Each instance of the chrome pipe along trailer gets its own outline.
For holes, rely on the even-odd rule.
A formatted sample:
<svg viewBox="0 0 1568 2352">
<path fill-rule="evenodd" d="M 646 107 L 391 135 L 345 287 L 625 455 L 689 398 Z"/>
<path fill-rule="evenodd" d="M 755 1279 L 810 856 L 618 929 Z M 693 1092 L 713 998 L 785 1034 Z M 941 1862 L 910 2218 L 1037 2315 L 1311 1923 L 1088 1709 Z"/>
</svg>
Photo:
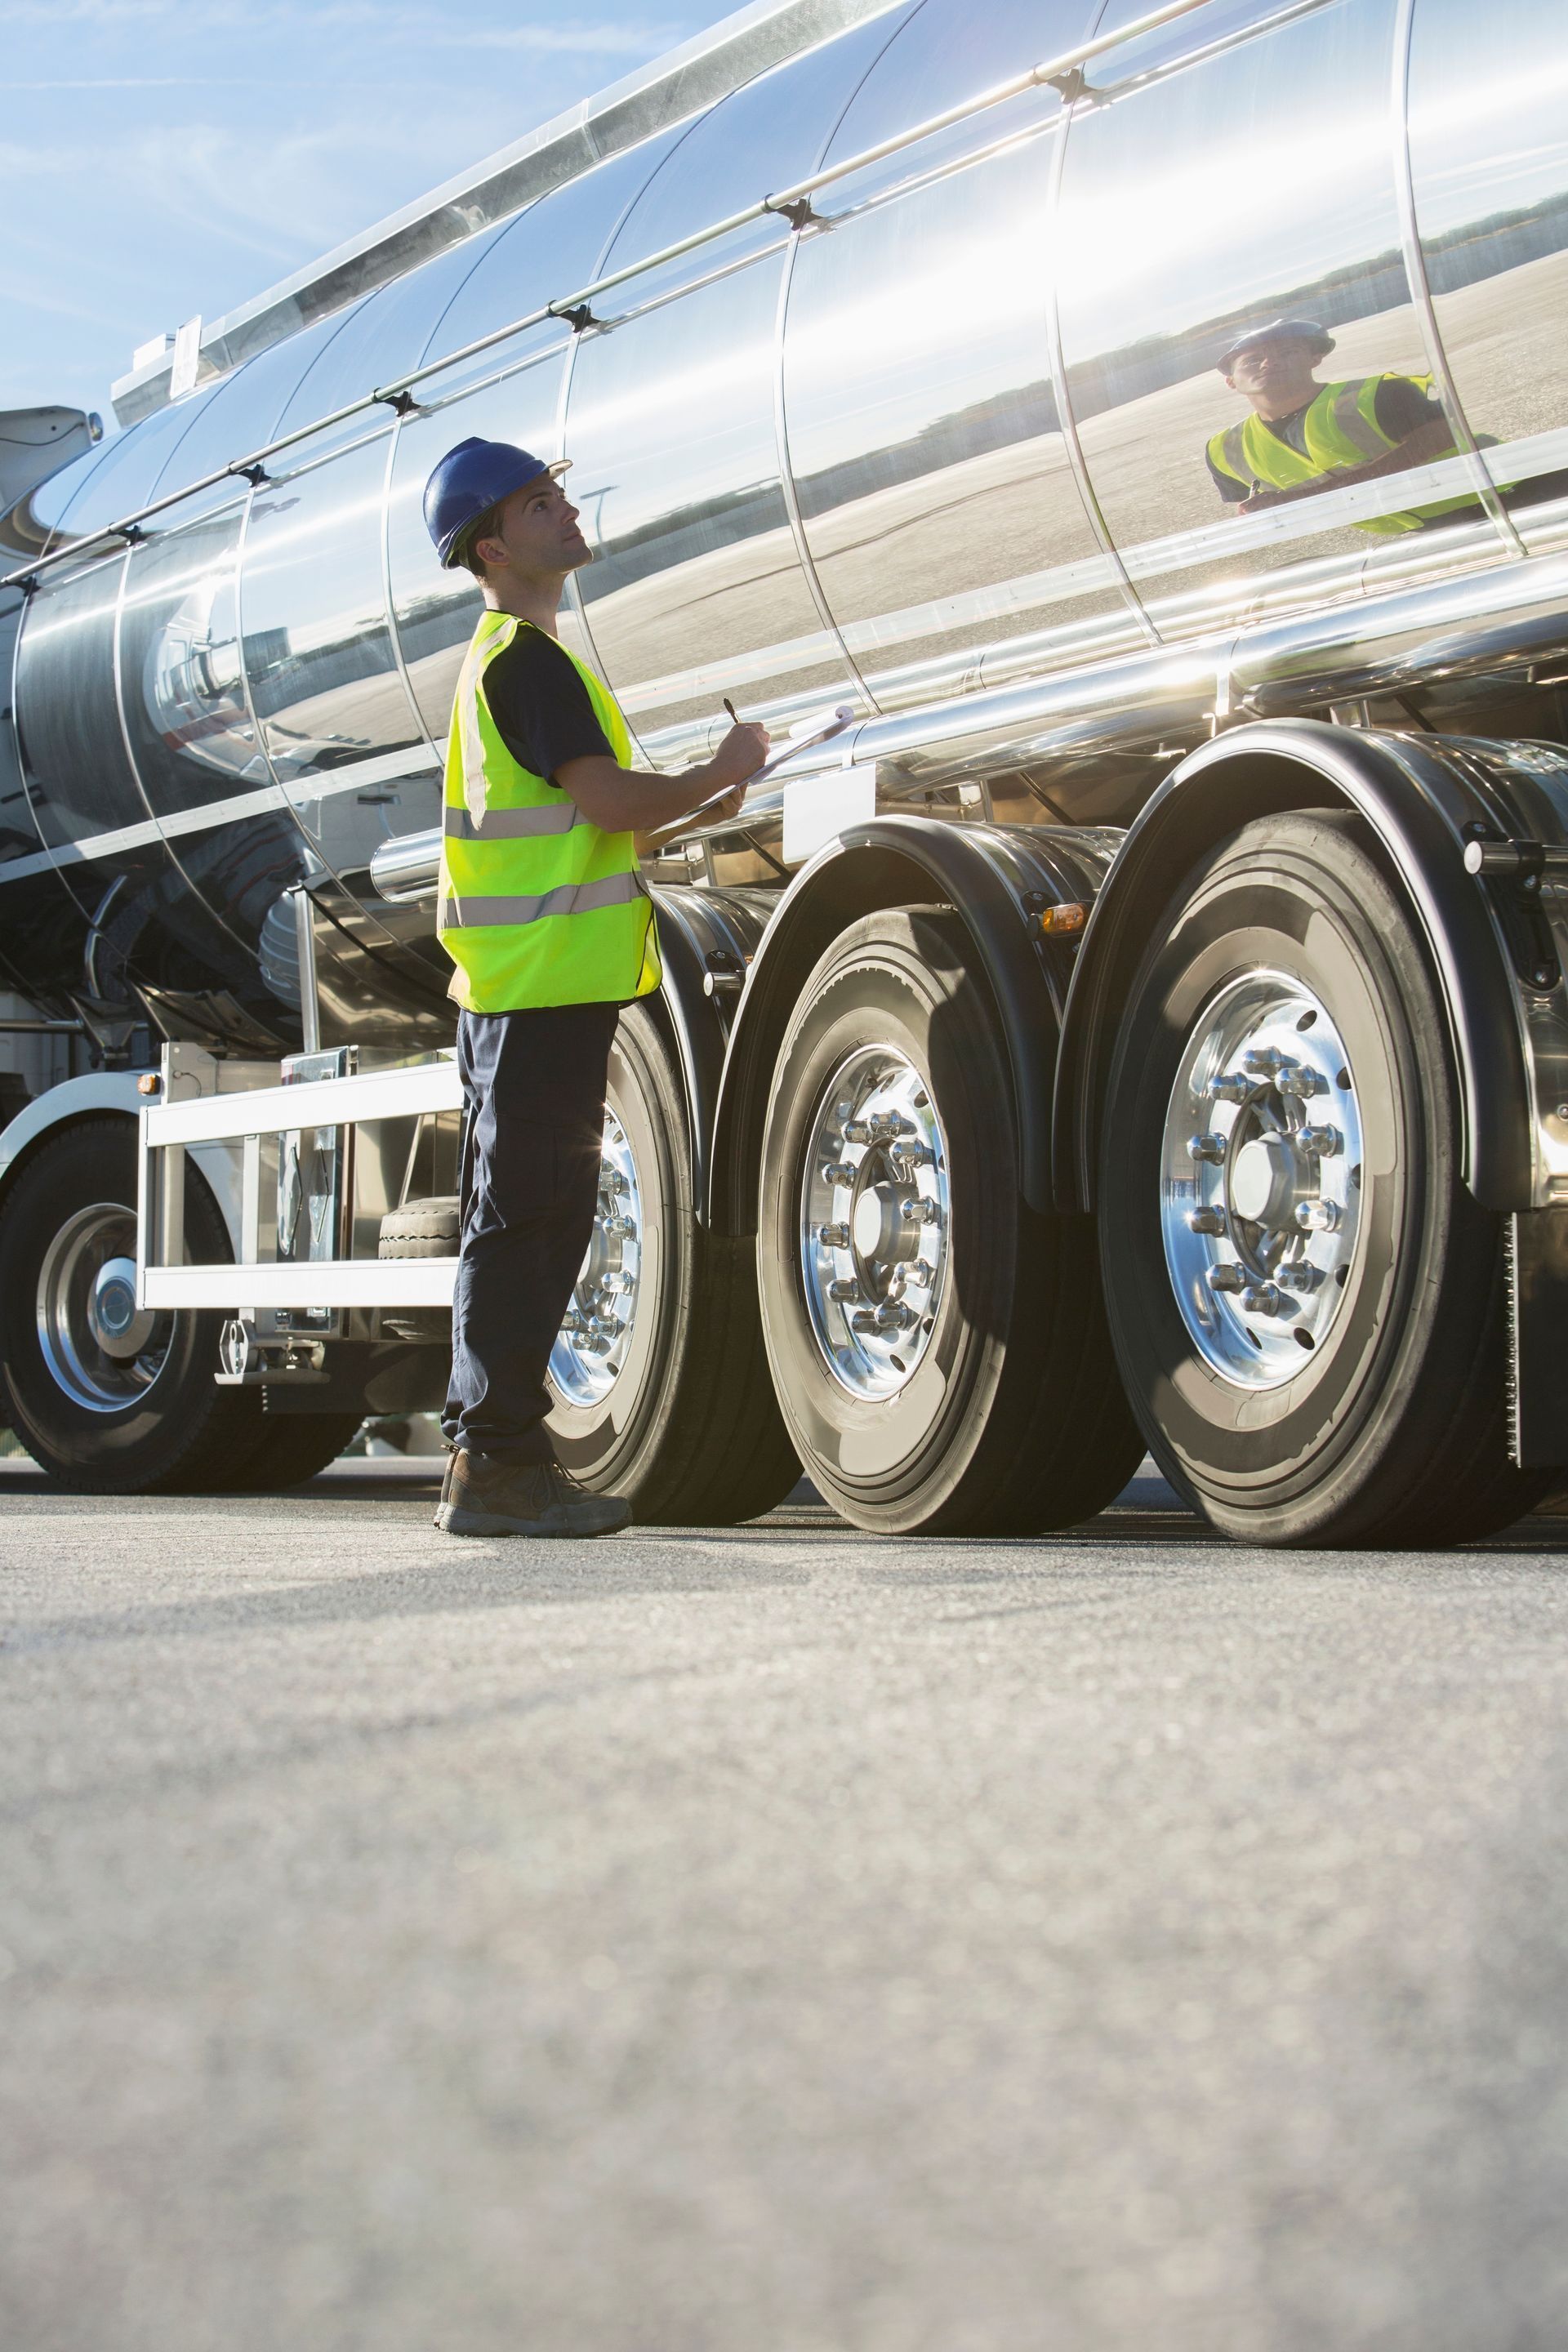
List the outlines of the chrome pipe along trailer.
<svg viewBox="0 0 1568 2352">
<path fill-rule="evenodd" d="M 0 1136 L 0 1412 L 58 1477 L 100 1491 L 281 1486 L 329 1459 L 363 1416 L 438 1406 L 447 1378 L 463 1117 L 434 913 L 445 724 L 477 597 L 425 541 L 418 493 L 437 456 L 476 431 L 565 457 L 597 560 L 574 580 L 563 635 L 609 679 L 650 766 L 705 757 L 727 697 L 795 746 L 735 820 L 690 823 L 649 858 L 668 980 L 623 1019 L 612 1064 L 595 1237 L 552 1361 L 555 1444 L 582 1479 L 629 1493 L 642 1518 L 720 1523 L 765 1511 L 805 1469 L 849 1520 L 886 1532 L 1038 1531 L 1100 1508 L 1148 1448 L 1222 1529 L 1270 1543 L 1455 1542 L 1517 1516 L 1568 1470 L 1568 31 L 1551 0 L 763 0 L 225 320 L 116 384 L 117 439 L 37 411 L 6 460 L 0 645 L 14 681 L 0 733 L 0 1041 L 11 1115 Z M 813 714 L 847 704 L 851 724 L 816 743 Z"/>
</svg>

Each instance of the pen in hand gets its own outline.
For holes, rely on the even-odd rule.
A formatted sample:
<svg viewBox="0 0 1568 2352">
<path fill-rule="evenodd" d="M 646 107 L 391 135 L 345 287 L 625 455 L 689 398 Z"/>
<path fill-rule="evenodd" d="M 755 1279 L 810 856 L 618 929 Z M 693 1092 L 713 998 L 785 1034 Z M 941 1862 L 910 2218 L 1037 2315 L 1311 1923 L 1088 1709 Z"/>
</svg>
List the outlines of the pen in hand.
<svg viewBox="0 0 1568 2352">
<path fill-rule="evenodd" d="M 731 700 L 727 696 L 722 698 L 723 707 L 733 724 L 740 724 L 738 714 Z"/>
</svg>

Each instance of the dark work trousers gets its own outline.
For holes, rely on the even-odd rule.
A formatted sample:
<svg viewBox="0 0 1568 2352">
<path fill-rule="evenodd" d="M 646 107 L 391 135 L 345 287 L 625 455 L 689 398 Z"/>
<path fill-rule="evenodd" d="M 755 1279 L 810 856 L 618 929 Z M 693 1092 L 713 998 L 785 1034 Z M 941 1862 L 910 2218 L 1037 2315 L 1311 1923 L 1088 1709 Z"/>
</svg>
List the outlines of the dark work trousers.
<svg viewBox="0 0 1568 2352">
<path fill-rule="evenodd" d="M 614 1003 L 458 1016 L 458 1059 L 468 1111 L 460 1181 L 460 1257 L 453 1303 L 453 1361 L 442 1431 L 449 1443 L 490 1458 L 527 1464 L 553 1458 L 543 1420 L 552 1405 L 544 1382 L 548 1360 L 591 1238 L 597 1198 L 608 1055 L 621 1008 Z"/>
</svg>

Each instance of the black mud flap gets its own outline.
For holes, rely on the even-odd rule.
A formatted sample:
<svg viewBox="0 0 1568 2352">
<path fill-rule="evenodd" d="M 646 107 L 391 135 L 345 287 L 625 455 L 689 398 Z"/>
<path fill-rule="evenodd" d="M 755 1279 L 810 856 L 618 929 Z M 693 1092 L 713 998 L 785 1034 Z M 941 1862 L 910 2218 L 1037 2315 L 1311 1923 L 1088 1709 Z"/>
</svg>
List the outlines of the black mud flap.
<svg viewBox="0 0 1568 2352">
<path fill-rule="evenodd" d="M 1508 1222 L 1508 1256 L 1510 1451 L 1519 1468 L 1568 1466 L 1568 1207 L 1512 1213 Z"/>
</svg>

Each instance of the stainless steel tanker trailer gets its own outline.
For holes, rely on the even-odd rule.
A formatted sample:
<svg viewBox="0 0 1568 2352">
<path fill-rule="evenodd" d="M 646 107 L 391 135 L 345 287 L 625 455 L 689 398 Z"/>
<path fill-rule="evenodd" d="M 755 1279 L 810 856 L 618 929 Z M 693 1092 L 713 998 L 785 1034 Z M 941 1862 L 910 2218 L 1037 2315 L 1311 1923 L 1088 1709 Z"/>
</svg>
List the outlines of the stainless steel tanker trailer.
<svg viewBox="0 0 1568 2352">
<path fill-rule="evenodd" d="M 58 1476 L 100 1491 L 282 1485 L 327 1459 L 363 1415 L 437 1404 L 446 1379 L 461 1110 L 435 911 L 442 750 L 474 583 L 436 567 L 418 508 L 433 458 L 473 432 L 566 457 L 597 560 L 577 577 L 564 629 L 611 683 L 652 766 L 702 757 L 731 700 L 800 746 L 726 828 L 692 826 L 651 858 L 668 985 L 623 1020 L 605 1122 L 599 1224 L 552 1366 L 562 1458 L 654 1519 L 721 1522 L 764 1510 L 805 1468 L 850 1521 L 889 1533 L 1042 1530 L 1103 1506 L 1148 1446 L 1222 1529 L 1269 1542 L 1458 1541 L 1527 1508 L 1568 1466 L 1568 32 L 1560 0 L 765 0 L 205 331 L 192 390 L 153 359 L 114 388 L 124 432 L 34 481 L 4 519 L 14 672 L 0 750 L 0 947 L 15 1070 L 65 1038 L 78 1074 L 34 1087 L 0 1138 L 1 1413 Z M 1236 356 L 1285 320 L 1315 368 L 1293 457 Z M 812 715 L 847 703 L 853 724 L 813 746 Z"/>
</svg>

